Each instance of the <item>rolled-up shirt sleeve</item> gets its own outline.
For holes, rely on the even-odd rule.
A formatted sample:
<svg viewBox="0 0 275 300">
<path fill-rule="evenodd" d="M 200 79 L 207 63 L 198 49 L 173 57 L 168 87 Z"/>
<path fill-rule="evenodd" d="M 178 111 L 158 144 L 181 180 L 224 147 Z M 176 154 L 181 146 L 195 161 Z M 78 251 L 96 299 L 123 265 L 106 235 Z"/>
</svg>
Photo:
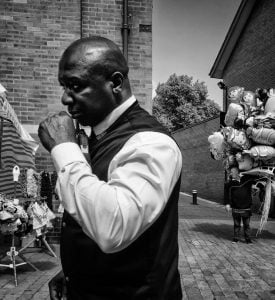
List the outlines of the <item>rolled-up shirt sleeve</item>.
<svg viewBox="0 0 275 300">
<path fill-rule="evenodd" d="M 159 216 L 163 210 L 174 187 L 181 173 L 182 159 L 180 151 L 174 140 L 165 134 L 153 132 L 142 132 L 134 135 L 113 158 L 109 165 L 107 182 L 100 180 L 93 172 L 82 153 L 78 145 L 74 143 L 63 143 L 54 147 L 51 153 L 58 175 L 56 190 L 65 209 L 78 223 L 86 234 L 97 243 L 102 250 L 107 253 L 117 252 L 125 248 L 140 236 Z"/>
</svg>

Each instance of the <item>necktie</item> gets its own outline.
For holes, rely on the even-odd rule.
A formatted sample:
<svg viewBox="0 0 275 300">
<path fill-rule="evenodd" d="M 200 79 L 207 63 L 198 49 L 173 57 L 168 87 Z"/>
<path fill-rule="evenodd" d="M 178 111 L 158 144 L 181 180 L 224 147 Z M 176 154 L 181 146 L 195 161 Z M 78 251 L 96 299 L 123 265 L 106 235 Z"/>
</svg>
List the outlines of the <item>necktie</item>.
<svg viewBox="0 0 275 300">
<path fill-rule="evenodd" d="M 96 135 L 93 129 L 92 130 L 88 140 L 90 150 L 95 144 L 96 144 L 98 140 Z"/>
<path fill-rule="evenodd" d="M 88 162 L 90 163 L 90 157 L 89 150 L 90 144 L 89 146 L 89 141 L 88 137 L 83 129 L 79 129 L 77 133 L 77 137 L 78 143 L 83 154 Z"/>
</svg>

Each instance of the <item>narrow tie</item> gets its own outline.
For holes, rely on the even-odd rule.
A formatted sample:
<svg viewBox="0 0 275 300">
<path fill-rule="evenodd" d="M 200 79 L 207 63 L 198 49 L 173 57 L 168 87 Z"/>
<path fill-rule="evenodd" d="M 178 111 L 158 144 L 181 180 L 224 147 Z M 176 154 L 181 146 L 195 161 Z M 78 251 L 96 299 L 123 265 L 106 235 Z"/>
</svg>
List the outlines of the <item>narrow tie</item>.
<svg viewBox="0 0 275 300">
<path fill-rule="evenodd" d="M 89 146 L 89 141 L 88 137 L 83 129 L 79 129 L 77 133 L 77 137 L 78 143 L 83 154 L 88 162 L 90 163 L 90 157 L 89 150 L 90 144 Z"/>
<path fill-rule="evenodd" d="M 93 129 L 92 130 L 88 140 L 89 144 L 90 149 L 91 148 L 96 144 L 98 140 L 96 135 Z"/>
</svg>

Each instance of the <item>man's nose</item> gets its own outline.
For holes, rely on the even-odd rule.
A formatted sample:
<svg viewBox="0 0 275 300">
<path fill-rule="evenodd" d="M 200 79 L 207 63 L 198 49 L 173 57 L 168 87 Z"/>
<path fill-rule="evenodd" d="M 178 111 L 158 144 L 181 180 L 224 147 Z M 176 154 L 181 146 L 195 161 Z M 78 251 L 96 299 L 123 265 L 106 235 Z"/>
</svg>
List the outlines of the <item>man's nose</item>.
<svg viewBox="0 0 275 300">
<path fill-rule="evenodd" d="M 65 105 L 69 105 L 73 103 L 73 99 L 70 92 L 67 90 L 65 90 L 62 96 L 61 100 L 64 106 Z"/>
</svg>

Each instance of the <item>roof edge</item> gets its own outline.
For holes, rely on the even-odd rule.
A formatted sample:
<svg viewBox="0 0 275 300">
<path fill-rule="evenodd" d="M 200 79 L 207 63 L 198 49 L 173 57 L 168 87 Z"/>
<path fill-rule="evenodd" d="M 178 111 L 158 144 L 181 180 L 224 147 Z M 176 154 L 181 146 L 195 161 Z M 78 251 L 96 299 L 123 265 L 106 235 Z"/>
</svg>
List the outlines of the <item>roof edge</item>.
<svg viewBox="0 0 275 300">
<path fill-rule="evenodd" d="M 171 132 L 172 135 L 178 132 L 186 130 L 201 124 L 206 123 L 209 121 L 220 118 L 220 113 L 218 113 L 218 114 L 209 118 L 194 124 L 190 125 L 186 127 L 180 128 L 176 130 Z"/>
<path fill-rule="evenodd" d="M 230 26 L 222 45 L 220 49 L 213 65 L 210 71 L 209 75 L 211 78 L 222 79 L 224 69 L 237 42 L 251 13 L 254 6 L 257 0 L 242 0 L 234 18 Z"/>
</svg>

